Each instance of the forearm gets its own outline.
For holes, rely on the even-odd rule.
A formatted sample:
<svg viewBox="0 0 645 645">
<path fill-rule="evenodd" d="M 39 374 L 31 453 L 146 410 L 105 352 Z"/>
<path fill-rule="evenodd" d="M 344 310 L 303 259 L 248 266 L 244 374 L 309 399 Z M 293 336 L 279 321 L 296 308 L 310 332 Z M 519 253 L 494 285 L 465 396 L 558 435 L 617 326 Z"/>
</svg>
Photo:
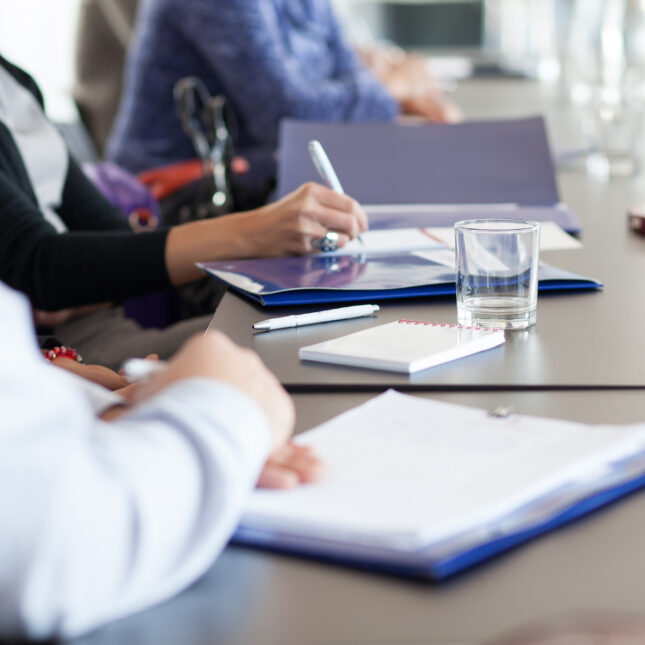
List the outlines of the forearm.
<svg viewBox="0 0 645 645">
<path fill-rule="evenodd" d="M 255 251 L 253 241 L 254 233 L 252 224 L 256 211 L 224 216 L 216 219 L 190 223 L 174 227 L 168 234 L 165 255 L 166 268 L 171 282 L 175 285 L 180 285 L 203 277 L 203 272 L 194 265 L 197 261 L 213 261 L 249 257 L 253 257 Z"/>
<path fill-rule="evenodd" d="M 339 242 L 341 246 L 367 228 L 367 218 L 357 202 L 348 196 L 339 194 L 319 184 L 308 183 L 278 201 L 255 210 L 177 227 L 169 233 L 166 248 L 166 263 L 169 275 L 174 284 L 180 284 L 200 276 L 201 272 L 194 267 L 195 261 L 210 261 L 249 258 L 264 258 L 306 254 L 312 252 L 312 240 L 324 236 L 329 229 L 340 233 Z"/>
<path fill-rule="evenodd" d="M 0 570 L 0 596 L 9 600 L 0 609 L 0 635 L 26 634 L 32 637 L 72 636 L 165 599 L 191 583 L 208 568 L 229 539 L 268 452 L 267 422 L 254 404 L 236 390 L 213 382 L 192 380 L 170 388 L 163 395 L 111 425 L 98 422 L 89 434 L 75 421 L 66 426 L 43 427 L 43 451 L 54 450 L 43 472 L 29 464 L 30 451 L 13 450 L 13 471 L 22 473 L 0 497 L 0 507 L 6 514 L 16 496 L 31 509 L 12 529 L 18 544 L 20 525 L 27 535 L 45 535 L 46 540 L 28 540 L 9 570 Z M 11 546 L 11 535 L 0 536 L 0 545 Z M 37 474 L 42 490 L 29 478 Z"/>
<path fill-rule="evenodd" d="M 171 285 L 165 269 L 165 258 L 166 230 L 142 234 L 105 232 L 101 233 L 52 233 L 32 240 L 24 239 L 0 258 L 0 278 L 13 287 L 27 294 L 36 308 L 49 311 L 134 297 L 163 289 Z"/>
<path fill-rule="evenodd" d="M 50 311 L 136 296 L 166 288 L 170 283 L 165 270 L 165 247 L 167 232 L 163 230 L 137 235 L 131 232 L 123 220 L 96 192 L 80 174 L 80 170 L 72 163 L 64 194 L 63 205 L 59 211 L 70 231 L 58 233 L 47 221 L 23 188 L 17 186 L 13 177 L 0 173 L 0 280 L 27 294 L 36 308 Z"/>
</svg>

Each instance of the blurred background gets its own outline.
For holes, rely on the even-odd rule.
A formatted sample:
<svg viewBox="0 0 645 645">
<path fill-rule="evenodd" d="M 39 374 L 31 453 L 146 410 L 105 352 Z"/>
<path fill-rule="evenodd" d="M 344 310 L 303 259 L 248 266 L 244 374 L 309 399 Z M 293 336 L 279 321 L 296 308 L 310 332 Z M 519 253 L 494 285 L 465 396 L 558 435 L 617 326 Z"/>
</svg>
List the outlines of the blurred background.
<svg viewBox="0 0 645 645">
<path fill-rule="evenodd" d="M 334 0 L 349 37 L 357 44 L 386 41 L 408 49 L 428 54 L 447 87 L 464 77 L 491 76 L 538 79 L 556 86 L 562 99 L 579 112 L 580 127 L 588 134 L 592 146 L 604 137 L 639 139 L 643 99 L 643 72 L 645 68 L 645 0 Z M 71 93 L 73 84 L 76 26 L 81 0 L 22 0 L 18 2 L 1 0 L 0 49 L 5 55 L 30 71 L 44 90 L 49 116 L 60 123 L 71 122 L 77 119 Z"/>
</svg>

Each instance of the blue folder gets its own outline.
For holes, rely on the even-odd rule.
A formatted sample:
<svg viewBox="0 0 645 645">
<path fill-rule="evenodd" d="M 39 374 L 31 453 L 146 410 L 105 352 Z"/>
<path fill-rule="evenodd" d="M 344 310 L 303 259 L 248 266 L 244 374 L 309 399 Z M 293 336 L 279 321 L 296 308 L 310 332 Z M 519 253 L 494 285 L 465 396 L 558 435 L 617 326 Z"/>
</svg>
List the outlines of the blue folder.
<svg viewBox="0 0 645 645">
<path fill-rule="evenodd" d="M 542 116 L 524 119 L 472 122 L 458 124 L 328 123 L 288 120 L 282 122 L 280 131 L 277 197 L 281 197 L 307 181 L 321 181 L 309 156 L 307 144 L 310 139 L 319 139 L 328 154 L 345 191 L 364 205 L 420 204 L 449 205 L 453 208 L 418 214 L 412 221 L 406 213 L 399 214 L 402 219 L 387 227 L 424 226 L 447 226 L 461 219 L 500 216 L 484 208 L 479 214 L 473 206 L 514 205 L 514 212 L 503 211 L 503 216 L 540 221 L 554 221 L 569 232 L 579 232 L 581 227 L 577 216 L 560 203 L 553 161 Z M 376 222 L 370 219 L 372 228 Z"/>
<path fill-rule="evenodd" d="M 412 253 L 359 256 L 327 256 L 323 254 L 284 258 L 240 260 L 202 263 L 197 265 L 209 274 L 226 282 L 233 290 L 265 306 L 310 305 L 328 303 L 372 301 L 417 297 L 455 295 L 455 276 L 454 269 Z M 555 268 L 541 263 L 539 273 L 539 291 L 597 289 L 603 286 L 600 282 Z"/>
<path fill-rule="evenodd" d="M 564 526 L 645 487 L 645 455 L 641 454 L 614 464 L 614 471 L 594 484 L 589 484 L 587 492 L 575 494 L 570 501 L 556 504 L 549 511 L 548 506 L 549 498 L 537 500 L 525 510 L 529 519 L 518 518 L 515 529 L 507 530 L 513 521 L 513 515 L 502 518 L 501 524 L 482 527 L 479 539 L 466 540 L 463 546 L 448 546 L 443 554 L 436 555 L 436 546 L 429 549 L 407 550 L 368 547 L 364 545 L 354 546 L 323 539 L 301 538 L 282 533 L 253 529 L 240 525 L 233 537 L 234 543 L 256 547 L 276 552 L 300 555 L 318 560 L 400 575 L 441 581 L 556 529 Z M 532 506 L 538 507 L 534 519 L 530 519 Z M 547 509 L 539 512 L 541 506 L 547 505 Z"/>
</svg>

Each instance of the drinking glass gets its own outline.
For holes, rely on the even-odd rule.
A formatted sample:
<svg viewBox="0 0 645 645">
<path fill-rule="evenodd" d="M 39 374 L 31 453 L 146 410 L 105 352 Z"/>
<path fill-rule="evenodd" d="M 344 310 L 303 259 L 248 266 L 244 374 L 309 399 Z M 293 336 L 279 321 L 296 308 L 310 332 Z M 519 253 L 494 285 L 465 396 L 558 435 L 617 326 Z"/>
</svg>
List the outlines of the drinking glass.
<svg viewBox="0 0 645 645">
<path fill-rule="evenodd" d="M 539 244 L 539 223 L 531 221 L 502 219 L 463 220 L 455 224 L 456 284 L 458 320 L 461 325 L 480 326 L 504 329 L 527 329 L 536 323 Z"/>
<path fill-rule="evenodd" d="M 545 80 L 555 80 L 559 77 L 560 69 L 558 46 L 558 21 L 560 17 L 562 0 L 485 0 L 485 22 L 484 33 L 485 47 L 498 57 L 503 68 L 512 71 Z"/>
<path fill-rule="evenodd" d="M 579 111 L 581 125 L 590 150 L 587 166 L 589 173 L 602 179 L 635 174 L 639 167 L 642 131 L 645 59 L 645 2 L 641 0 L 576 0 L 573 8 L 572 25 L 569 41 L 569 66 L 571 74 L 571 99 Z"/>
</svg>

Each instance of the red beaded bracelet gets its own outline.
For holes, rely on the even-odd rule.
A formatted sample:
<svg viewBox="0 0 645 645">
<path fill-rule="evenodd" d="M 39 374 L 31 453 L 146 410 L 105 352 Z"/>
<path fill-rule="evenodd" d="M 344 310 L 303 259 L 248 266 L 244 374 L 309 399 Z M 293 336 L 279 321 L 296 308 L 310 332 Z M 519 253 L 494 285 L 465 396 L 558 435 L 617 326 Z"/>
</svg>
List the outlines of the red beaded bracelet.
<svg viewBox="0 0 645 645">
<path fill-rule="evenodd" d="M 64 357 L 78 362 L 82 362 L 82 358 L 78 351 L 72 348 L 64 346 L 58 346 L 47 350 L 43 350 L 43 353 L 46 359 L 53 361 L 59 357 Z"/>
</svg>

